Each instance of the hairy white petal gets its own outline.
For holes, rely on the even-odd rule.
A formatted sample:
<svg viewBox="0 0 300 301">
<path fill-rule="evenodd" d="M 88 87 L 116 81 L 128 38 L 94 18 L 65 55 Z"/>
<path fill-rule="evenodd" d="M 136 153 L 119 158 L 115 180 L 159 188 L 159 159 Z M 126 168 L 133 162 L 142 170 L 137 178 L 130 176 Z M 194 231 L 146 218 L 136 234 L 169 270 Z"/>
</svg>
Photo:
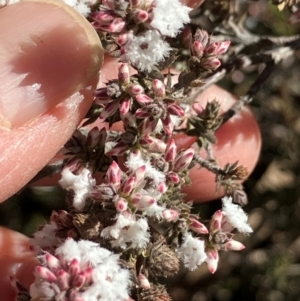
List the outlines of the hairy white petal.
<svg viewBox="0 0 300 301">
<path fill-rule="evenodd" d="M 128 61 L 141 71 L 146 71 L 150 72 L 152 70 L 153 66 L 164 60 L 164 58 L 168 56 L 171 48 L 167 42 L 163 41 L 159 33 L 155 30 L 149 30 L 144 33 L 137 36 L 130 32 L 128 36 L 128 42 L 124 46 L 124 53 L 121 57 L 121 60 Z"/>
<path fill-rule="evenodd" d="M 130 248 L 144 248 L 147 244 L 149 242 L 150 236 L 148 229 L 149 228 L 147 220 L 143 218 L 137 219 L 139 220 L 134 220 L 131 216 L 127 214 L 122 212 L 122 213 L 118 214 L 117 220 L 115 224 L 111 226 L 107 227 L 101 232 L 101 236 L 108 238 L 112 238 L 111 243 L 112 247 L 119 247 L 124 249 L 129 247 Z"/>
<path fill-rule="evenodd" d="M 232 198 L 230 197 L 224 197 L 222 200 L 223 205 L 222 212 L 228 222 L 235 228 L 240 232 L 243 233 L 247 234 L 248 233 L 252 233 L 253 231 L 249 224 L 247 223 L 248 219 L 247 215 L 239 205 L 235 204 L 232 203 Z"/>
<path fill-rule="evenodd" d="M 67 190 L 73 189 L 74 193 L 75 193 L 73 201 L 73 205 L 76 209 L 81 210 L 84 208 L 86 198 L 88 197 L 94 186 L 96 184 L 95 179 L 92 178 L 91 175 L 90 171 L 88 169 L 84 168 L 79 175 L 75 175 L 67 168 L 66 168 L 61 172 L 62 177 L 59 183 L 61 187 Z"/>
<path fill-rule="evenodd" d="M 153 18 L 150 24 L 152 27 L 160 31 L 161 34 L 167 36 L 174 37 L 178 34 L 180 30 L 186 23 L 190 22 L 189 13 L 192 9 L 181 4 L 179 0 L 156 0 L 155 6 L 153 10 Z"/>
<path fill-rule="evenodd" d="M 205 246 L 204 241 L 201 240 L 197 238 L 195 238 L 190 234 L 189 233 L 184 237 L 184 241 L 180 247 L 177 251 L 177 254 L 184 264 L 185 267 L 192 271 L 194 270 L 204 262 L 207 258 L 207 256 L 205 252 Z"/>
</svg>

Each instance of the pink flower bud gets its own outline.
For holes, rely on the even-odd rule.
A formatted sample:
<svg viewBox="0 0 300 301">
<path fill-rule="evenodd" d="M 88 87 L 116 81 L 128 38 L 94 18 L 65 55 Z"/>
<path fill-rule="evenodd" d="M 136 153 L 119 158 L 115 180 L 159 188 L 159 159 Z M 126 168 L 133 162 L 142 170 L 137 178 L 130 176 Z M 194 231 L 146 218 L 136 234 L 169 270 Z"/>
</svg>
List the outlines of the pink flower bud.
<svg viewBox="0 0 300 301">
<path fill-rule="evenodd" d="M 57 273 L 57 279 L 56 283 L 57 283 L 61 290 L 66 290 L 68 289 L 70 285 L 69 286 L 70 278 L 71 278 L 69 274 L 65 271 L 62 269 L 60 269 Z"/>
<path fill-rule="evenodd" d="M 49 282 L 54 282 L 58 279 L 57 278 L 54 273 L 51 272 L 48 268 L 41 266 L 36 266 L 34 270 L 35 275 L 40 278 Z"/>
<path fill-rule="evenodd" d="M 194 41 L 193 45 L 192 46 L 192 51 L 193 55 L 194 55 L 200 58 L 202 57 L 204 52 L 204 48 L 203 44 L 199 41 Z"/>
<path fill-rule="evenodd" d="M 219 46 L 217 55 L 220 55 L 225 53 L 228 49 L 231 43 L 231 41 L 224 41 L 220 43 L 220 46 Z"/>
<path fill-rule="evenodd" d="M 119 110 L 121 114 L 122 115 L 126 115 L 129 111 L 131 103 L 131 99 L 125 98 L 121 100 L 119 106 Z"/>
<path fill-rule="evenodd" d="M 179 172 L 183 170 L 189 166 L 194 156 L 195 150 L 192 148 L 190 148 L 180 153 L 176 159 L 174 163 L 174 171 L 175 171 Z"/>
<path fill-rule="evenodd" d="M 112 156 L 117 156 L 121 154 L 125 154 L 123 153 L 128 150 L 128 144 L 123 142 L 124 141 L 122 141 L 118 143 L 106 154 Z"/>
<path fill-rule="evenodd" d="M 193 218 L 190 218 L 190 228 L 195 232 L 201 234 L 208 234 L 209 232 L 207 228 L 201 223 L 197 220 Z"/>
<path fill-rule="evenodd" d="M 123 63 L 119 66 L 118 71 L 118 78 L 121 83 L 129 83 L 130 77 L 130 73 L 128 65 L 129 64 Z"/>
<path fill-rule="evenodd" d="M 142 123 L 140 127 L 141 127 L 141 132 L 145 134 L 152 134 L 155 129 L 157 126 L 159 119 L 146 118 Z"/>
<path fill-rule="evenodd" d="M 126 44 L 128 40 L 128 33 L 126 33 L 118 35 L 117 40 L 116 38 L 116 43 L 121 46 Z"/>
<path fill-rule="evenodd" d="M 135 97 L 138 102 L 143 105 L 144 104 L 149 104 L 153 102 L 154 100 L 148 96 L 144 94 L 138 94 L 140 95 L 136 95 L 136 97 Z"/>
<path fill-rule="evenodd" d="M 120 189 L 123 194 L 129 195 L 131 193 L 135 186 L 136 182 L 136 177 L 134 176 L 129 176 L 122 184 Z"/>
<path fill-rule="evenodd" d="M 170 172 L 167 174 L 167 178 L 168 182 L 170 182 L 176 184 L 180 183 L 180 179 L 179 175 L 175 172 Z"/>
<path fill-rule="evenodd" d="M 137 96 L 142 93 L 144 92 L 144 90 L 142 86 L 138 84 L 131 84 L 129 87 L 127 92 L 131 95 L 133 96 Z"/>
<path fill-rule="evenodd" d="M 146 165 L 144 165 L 140 166 L 136 171 L 135 169 L 136 185 L 139 185 L 142 180 L 144 179 L 146 171 L 147 171 Z"/>
<path fill-rule="evenodd" d="M 174 104 L 169 104 L 171 105 L 168 105 L 167 109 L 170 114 L 175 115 L 181 117 L 183 117 L 185 114 L 183 109 L 178 105 Z"/>
<path fill-rule="evenodd" d="M 109 103 L 105 106 L 105 107 L 103 111 L 101 113 L 99 117 L 101 119 L 105 119 L 111 116 L 117 111 L 119 103 L 117 102 L 119 101 L 113 101 Z"/>
<path fill-rule="evenodd" d="M 73 278 L 72 285 L 74 287 L 80 288 L 81 287 L 85 284 L 86 280 L 86 276 L 84 271 L 82 271 Z"/>
<path fill-rule="evenodd" d="M 122 212 L 127 210 L 128 206 L 128 205 L 127 201 L 123 198 L 119 198 L 115 203 L 116 210 L 119 212 Z"/>
<path fill-rule="evenodd" d="M 158 97 L 164 97 L 165 95 L 165 87 L 164 83 L 157 79 L 154 79 L 152 82 L 152 89 L 154 93 L 155 96 Z"/>
<path fill-rule="evenodd" d="M 214 274 L 217 269 L 219 258 L 218 251 L 215 249 L 210 249 L 206 251 L 207 257 L 206 261 L 208 269 L 210 272 L 210 273 Z"/>
<path fill-rule="evenodd" d="M 112 33 L 118 33 L 122 31 L 125 27 L 126 23 L 122 18 L 115 18 L 112 22 L 108 27 L 108 30 Z"/>
<path fill-rule="evenodd" d="M 49 253 L 48 252 L 45 256 L 45 258 L 47 265 L 51 271 L 55 271 L 60 268 L 61 268 L 60 261 L 54 256 Z"/>
<path fill-rule="evenodd" d="M 205 69 L 210 70 L 214 70 L 218 68 L 221 64 L 220 60 L 214 57 L 209 58 L 205 59 L 205 61 L 201 63 L 202 67 Z"/>
<path fill-rule="evenodd" d="M 236 251 L 240 251 L 246 248 L 245 247 L 242 243 L 241 243 L 235 240 L 231 240 L 233 239 L 230 240 L 226 243 L 223 245 L 224 250 L 227 251 L 231 251 L 229 250 Z"/>
<path fill-rule="evenodd" d="M 89 285 L 93 283 L 93 268 L 91 267 L 89 267 L 83 271 L 85 275 L 85 284 Z"/>
<path fill-rule="evenodd" d="M 220 230 L 221 228 L 221 223 L 223 216 L 222 212 L 221 210 L 217 210 L 213 215 L 210 222 L 210 232 L 213 233 L 214 233 Z"/>
<path fill-rule="evenodd" d="M 80 261 L 79 263 L 78 259 L 74 258 L 69 265 L 68 270 L 69 274 L 71 274 L 73 276 L 78 275 L 76 274 L 80 273 L 81 268 L 80 267 Z"/>
<path fill-rule="evenodd" d="M 114 160 L 111 165 L 109 167 L 106 174 L 107 179 L 108 183 L 118 187 L 120 185 L 121 177 L 121 171 L 118 165 Z"/>
<path fill-rule="evenodd" d="M 223 211 L 222 213 L 221 228 L 223 232 L 231 232 L 234 228 L 230 222 L 228 220 L 227 216 L 223 214 Z"/>
<path fill-rule="evenodd" d="M 135 193 L 137 194 L 132 195 L 131 200 L 133 206 L 139 209 L 142 209 L 147 208 L 156 203 L 156 200 L 152 197 L 147 195 L 143 195 L 139 193 Z"/>
<path fill-rule="evenodd" d="M 162 214 L 164 219 L 169 222 L 174 222 L 178 220 L 179 218 L 179 211 L 178 211 L 174 209 L 167 209 L 165 210 L 164 210 Z"/>
<path fill-rule="evenodd" d="M 149 117 L 149 114 L 146 108 L 139 108 L 141 109 L 137 109 L 137 111 L 135 113 L 136 118 L 141 119 L 143 119 Z"/>
<path fill-rule="evenodd" d="M 137 23 L 143 23 L 147 21 L 149 17 L 148 13 L 144 10 L 138 9 L 134 12 L 134 16 Z"/>
<path fill-rule="evenodd" d="M 140 143 L 144 146 L 148 145 L 154 142 L 155 138 L 151 136 L 148 134 L 144 135 L 140 140 Z"/>
<path fill-rule="evenodd" d="M 216 56 L 221 43 L 219 42 L 215 42 L 210 44 L 205 48 L 205 54 L 208 56 Z"/>
<path fill-rule="evenodd" d="M 146 276 L 141 273 L 138 276 L 139 285 L 144 289 L 150 289 L 151 287 L 150 283 Z"/>
<path fill-rule="evenodd" d="M 155 138 L 149 135 L 149 134 L 145 134 L 140 140 L 140 144 L 150 151 L 158 153 L 162 153 L 165 152 L 166 146 L 166 144 L 160 139 Z"/>
<path fill-rule="evenodd" d="M 101 24 L 110 24 L 114 19 L 116 17 L 115 14 L 114 14 L 110 12 L 103 11 L 99 12 L 92 12 L 89 16 L 94 20 L 100 23 Z"/>
<path fill-rule="evenodd" d="M 170 115 L 168 115 L 164 118 L 161 118 L 162 124 L 163 124 L 163 128 L 167 136 L 168 135 L 172 135 L 174 127 L 174 125 L 170 117 Z"/>
<path fill-rule="evenodd" d="M 175 143 L 175 141 L 176 140 L 173 139 L 169 140 L 169 141 L 167 145 L 166 150 L 164 157 L 167 162 L 171 162 L 175 159 L 177 151 L 177 147 Z"/>
<path fill-rule="evenodd" d="M 162 194 L 166 193 L 166 192 L 168 189 L 168 187 L 165 182 L 162 182 L 158 184 L 158 191 Z"/>
</svg>

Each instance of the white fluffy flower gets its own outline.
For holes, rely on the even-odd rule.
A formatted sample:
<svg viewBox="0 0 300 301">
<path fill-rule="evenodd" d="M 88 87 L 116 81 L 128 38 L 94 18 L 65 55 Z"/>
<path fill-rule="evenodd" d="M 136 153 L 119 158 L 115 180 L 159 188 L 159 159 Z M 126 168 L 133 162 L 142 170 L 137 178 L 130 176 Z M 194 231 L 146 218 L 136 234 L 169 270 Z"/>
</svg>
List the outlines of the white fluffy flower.
<svg viewBox="0 0 300 301">
<path fill-rule="evenodd" d="M 111 244 L 114 247 L 119 247 L 123 249 L 128 248 L 126 247 L 133 248 L 144 248 L 149 241 L 150 235 L 148 231 L 149 226 L 146 219 L 142 218 L 135 220 L 134 215 L 129 214 L 126 212 L 118 214 L 116 223 L 114 225 L 107 227 L 102 231 L 101 236 L 112 239 Z"/>
<path fill-rule="evenodd" d="M 240 232 L 243 233 L 247 234 L 248 233 L 252 233 L 253 231 L 249 224 L 247 222 L 248 218 L 246 214 L 240 206 L 232 203 L 232 198 L 230 197 L 224 197 L 222 200 L 223 205 L 222 212 L 223 214 L 226 218 L 229 223 Z"/>
<path fill-rule="evenodd" d="M 164 60 L 164 58 L 168 55 L 171 48 L 167 42 L 163 41 L 160 34 L 155 30 L 149 30 L 144 33 L 137 36 L 130 32 L 128 36 L 128 42 L 123 46 L 124 53 L 121 57 L 121 60 L 129 61 L 133 65 L 137 68 L 142 71 L 146 71 L 150 72 L 152 70 L 153 66 Z"/>
<path fill-rule="evenodd" d="M 174 37 L 178 34 L 180 30 L 185 24 L 190 22 L 189 13 L 192 9 L 186 6 L 185 6 L 178 0 L 156 0 L 155 3 L 152 20 L 150 24 L 155 29 L 159 30 L 162 35 L 167 36 Z"/>
<path fill-rule="evenodd" d="M 85 168 L 81 171 L 79 175 L 75 175 L 67 168 L 66 168 L 61 172 L 62 178 L 58 181 L 61 186 L 61 187 L 67 190 L 73 189 L 72 190 L 74 191 L 75 195 L 73 201 L 73 205 L 75 209 L 81 210 L 84 208 L 86 199 L 89 195 L 96 183 L 95 181 L 96 180 L 91 177 L 91 174 L 89 170 Z"/>
<path fill-rule="evenodd" d="M 207 256 L 205 252 L 205 246 L 204 241 L 201 240 L 197 238 L 195 238 L 190 234 L 189 233 L 184 237 L 184 241 L 183 243 L 177 251 L 177 254 L 184 264 L 185 267 L 192 271 L 194 270 L 204 262 L 207 258 Z"/>
<path fill-rule="evenodd" d="M 67 294 L 71 300 L 98 301 L 101 295 L 101 301 L 124 301 L 129 299 L 128 288 L 130 281 L 130 276 L 129 271 L 120 267 L 119 262 L 119 255 L 114 254 L 106 249 L 102 248 L 96 243 L 84 240 L 76 242 L 72 239 L 68 239 L 60 247 L 55 250 L 55 256 L 47 254 L 40 258 L 43 262 L 43 266 L 38 266 L 35 270 L 36 279 L 30 288 L 30 295 L 35 300 L 41 299 L 46 300 L 58 300 Z"/>
</svg>

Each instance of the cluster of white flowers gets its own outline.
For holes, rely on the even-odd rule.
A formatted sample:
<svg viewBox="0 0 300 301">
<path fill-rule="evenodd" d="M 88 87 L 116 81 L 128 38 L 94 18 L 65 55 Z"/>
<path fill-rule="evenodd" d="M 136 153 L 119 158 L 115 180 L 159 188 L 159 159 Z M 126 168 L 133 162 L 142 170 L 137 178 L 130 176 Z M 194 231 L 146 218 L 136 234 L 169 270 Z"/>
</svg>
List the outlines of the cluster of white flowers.
<svg viewBox="0 0 300 301">
<path fill-rule="evenodd" d="M 222 200 L 223 205 L 222 212 L 224 216 L 228 222 L 232 227 L 237 229 L 240 232 L 246 234 L 252 233 L 253 231 L 249 224 L 247 223 L 248 219 L 247 215 L 244 211 L 239 205 L 235 204 L 233 204 L 232 199 L 231 197 L 224 197 Z"/>
<path fill-rule="evenodd" d="M 168 56 L 171 49 L 170 45 L 162 39 L 166 36 L 174 37 L 178 34 L 185 24 L 190 22 L 189 13 L 192 9 L 184 5 L 178 0 L 155 0 L 153 5 L 153 9 L 151 15 L 150 29 L 142 34 L 138 35 L 133 34 L 133 32 L 129 32 L 126 44 L 124 45 L 122 50 L 124 53 L 121 57 L 122 60 L 127 61 L 140 70 L 150 72 L 154 66 L 164 60 Z"/>
<path fill-rule="evenodd" d="M 120 267 L 119 262 L 119 255 L 113 254 L 109 250 L 102 248 L 97 244 L 89 241 L 83 240 L 77 242 L 69 238 L 59 247 L 55 251 L 55 255 L 46 254 L 40 259 L 44 261 L 43 266 L 38 266 L 35 271 L 36 278 L 30 289 L 30 296 L 35 300 L 43 300 L 47 301 L 54 300 L 65 300 L 100 301 L 125 301 L 129 299 L 128 293 L 130 281 L 130 275 L 129 271 Z M 74 295 L 74 300 L 65 294 Z"/>
<path fill-rule="evenodd" d="M 124 212 L 117 215 L 117 219 L 115 224 L 104 229 L 101 234 L 104 238 L 112 239 L 111 244 L 114 247 L 118 247 L 123 249 L 128 248 L 142 248 L 146 247 L 147 243 L 149 243 L 150 235 L 148 231 L 148 223 L 146 219 L 142 218 L 136 220 L 134 215 Z"/>
<path fill-rule="evenodd" d="M 88 169 L 84 168 L 78 175 L 74 175 L 68 168 L 64 168 L 64 169 L 61 174 L 61 178 L 59 182 L 62 188 L 67 189 L 65 190 L 70 190 L 70 189 L 74 191 L 75 195 L 73 199 L 73 205 L 75 209 L 81 210 L 84 208 L 86 199 L 90 194 L 93 188 L 96 184 L 96 180 L 92 178 L 91 173 Z"/>
</svg>

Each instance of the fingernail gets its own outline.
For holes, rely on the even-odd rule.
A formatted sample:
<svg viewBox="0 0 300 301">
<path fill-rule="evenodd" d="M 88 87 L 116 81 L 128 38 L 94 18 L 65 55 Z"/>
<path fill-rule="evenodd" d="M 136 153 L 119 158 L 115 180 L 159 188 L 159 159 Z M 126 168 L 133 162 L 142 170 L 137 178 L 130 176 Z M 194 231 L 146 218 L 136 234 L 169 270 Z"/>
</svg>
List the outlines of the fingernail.
<svg viewBox="0 0 300 301">
<path fill-rule="evenodd" d="M 26 0 L 0 9 L 0 84 L 0 126 L 11 128 L 20 126 L 49 110 L 84 87 L 98 72 L 102 63 L 103 55 L 101 44 L 95 31 L 86 19 L 69 6 L 58 0 L 37 1 L 33 0 Z"/>
</svg>

